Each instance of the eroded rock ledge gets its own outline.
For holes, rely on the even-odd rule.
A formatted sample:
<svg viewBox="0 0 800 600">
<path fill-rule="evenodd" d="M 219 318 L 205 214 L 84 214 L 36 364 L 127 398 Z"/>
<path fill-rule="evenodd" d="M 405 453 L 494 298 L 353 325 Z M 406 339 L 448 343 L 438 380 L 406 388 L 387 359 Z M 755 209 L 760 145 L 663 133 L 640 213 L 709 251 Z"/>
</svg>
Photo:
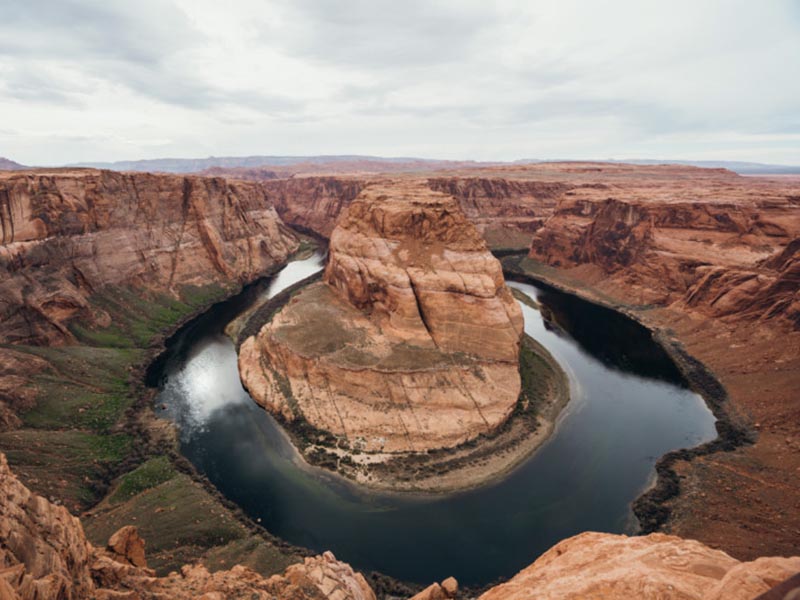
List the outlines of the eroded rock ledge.
<svg viewBox="0 0 800 600">
<path fill-rule="evenodd" d="M 331 236 L 330 255 L 323 282 L 308 286 L 240 348 L 240 373 L 255 401 L 287 421 L 303 419 L 316 428 L 334 434 L 342 448 L 392 454 L 452 447 L 496 430 L 512 414 L 520 392 L 518 361 L 523 322 L 521 312 L 503 280 L 501 267 L 453 198 L 412 182 L 393 182 L 369 186 L 351 203 Z"/>
<path fill-rule="evenodd" d="M 124 526 L 111 537 L 105 549 L 88 543 L 81 522 L 67 511 L 30 492 L 10 471 L 4 454 L 0 454 L 0 598 L 12 600 L 75 599 L 85 598 L 142 600 L 199 598 L 205 600 L 236 598 L 295 600 L 375 600 L 376 596 L 363 575 L 328 552 L 288 567 L 282 574 L 265 577 L 241 565 L 211 573 L 203 564 L 188 565 L 161 578 L 146 566 L 146 544 L 134 526 Z M 581 598 L 707 600 L 751 600 L 800 570 L 800 557 L 789 558 L 773 557 L 742 563 L 721 551 L 714 550 L 698 542 L 660 534 L 632 538 L 600 533 L 585 533 L 560 542 L 508 582 L 489 589 L 479 600 L 568 600 Z M 451 577 L 420 592 L 411 600 L 447 600 L 456 596 L 458 585 Z"/>
</svg>

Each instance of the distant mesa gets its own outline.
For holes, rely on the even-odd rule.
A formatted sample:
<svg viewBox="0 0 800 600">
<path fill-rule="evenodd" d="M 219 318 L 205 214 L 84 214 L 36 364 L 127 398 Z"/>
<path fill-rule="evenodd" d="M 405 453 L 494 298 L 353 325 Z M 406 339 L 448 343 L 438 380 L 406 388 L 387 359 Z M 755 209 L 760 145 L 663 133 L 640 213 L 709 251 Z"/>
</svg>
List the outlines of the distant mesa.
<svg viewBox="0 0 800 600">
<path fill-rule="evenodd" d="M 4 170 L 8 171 L 15 170 L 21 170 L 30 168 L 7 158 L 0 157 L 0 170 Z"/>
</svg>

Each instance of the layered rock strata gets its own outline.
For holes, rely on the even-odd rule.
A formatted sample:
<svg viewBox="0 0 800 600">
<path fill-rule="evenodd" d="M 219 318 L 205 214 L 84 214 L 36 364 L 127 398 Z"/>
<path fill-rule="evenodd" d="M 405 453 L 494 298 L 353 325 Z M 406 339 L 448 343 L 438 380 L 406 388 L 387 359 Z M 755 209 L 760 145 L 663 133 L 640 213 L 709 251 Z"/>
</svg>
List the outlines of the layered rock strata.
<svg viewBox="0 0 800 600">
<path fill-rule="evenodd" d="M 594 280 L 609 288 L 624 286 L 631 304 L 674 305 L 679 310 L 705 317 L 753 321 L 783 319 L 795 330 L 800 329 L 800 204 L 790 186 L 762 180 L 744 178 L 725 172 L 698 173 L 698 169 L 677 168 L 674 181 L 660 183 L 637 178 L 633 169 L 628 182 L 599 191 L 592 188 L 575 188 L 562 198 L 532 238 L 530 258 L 561 269 L 580 269 L 579 277 L 586 278 L 589 265 L 596 269 Z"/>
<path fill-rule="evenodd" d="M 751 600 L 800 571 L 800 557 L 786 558 L 779 557 L 761 558 L 751 562 L 742 563 L 719 550 L 712 549 L 696 541 L 660 534 L 637 537 L 630 537 L 590 532 L 581 534 L 560 542 L 509 581 L 492 588 L 481 596 L 478 600 L 573 600 L 595 598 L 606 600 L 652 599 L 667 600 Z"/>
<path fill-rule="evenodd" d="M 298 245 L 297 239 L 267 203 L 262 189 L 254 183 L 230 183 L 223 179 L 86 170 L 33 171 L 0 173 L 0 342 L 50 344 L 71 340 L 68 323 L 79 316 L 84 325 L 108 326 L 111 317 L 89 300 L 92 295 L 107 286 L 128 286 L 143 291 L 179 297 L 188 287 L 215 284 L 226 287 L 247 282 L 283 261 Z"/>
<path fill-rule="evenodd" d="M 112 536 L 106 549 L 88 543 L 80 522 L 64 508 L 30 492 L 9 470 L 5 455 L 0 454 L 0 598 L 14 600 L 145 599 L 192 599 L 219 600 L 230 598 L 313 600 L 375 600 L 375 595 L 363 576 L 328 552 L 291 566 L 282 574 L 267 578 L 241 565 L 212 573 L 201 564 L 186 565 L 178 572 L 160 578 L 146 565 L 145 542 L 139 537 L 135 527 L 125 526 Z"/>
<path fill-rule="evenodd" d="M 220 600 L 230 598 L 297 600 L 375 600 L 375 594 L 363 576 L 328 552 L 288 567 L 282 574 L 265 577 L 241 565 L 211 573 L 203 564 L 186 565 L 164 577 L 158 577 L 146 566 L 145 541 L 140 538 L 135 527 L 125 526 L 112 536 L 106 548 L 99 548 L 87 542 L 81 523 L 62 506 L 57 506 L 27 490 L 9 469 L 4 454 L 0 454 L 0 598 L 12 600 L 34 600 L 95 598 L 99 600 L 124 599 Z M 771 557 L 743 563 L 698 542 L 660 534 L 632 538 L 600 533 L 585 533 L 560 542 L 509 581 L 489 589 L 479 600 L 568 600 L 582 598 L 692 600 L 751 600 L 800 571 L 800 558 Z M 413 600 L 446 600 L 455 597 L 459 586 L 452 577 L 423 589 Z"/>
<path fill-rule="evenodd" d="M 454 446 L 496 429 L 511 415 L 519 394 L 518 354 L 523 322 L 521 312 L 504 283 L 501 267 L 452 197 L 431 191 L 426 187 L 404 182 L 367 187 L 350 205 L 331 236 L 330 255 L 323 282 L 304 289 L 254 336 L 246 340 L 240 348 L 240 373 L 254 400 L 288 421 L 303 418 L 315 427 L 332 433 L 352 449 L 389 452 L 413 452 Z"/>
</svg>

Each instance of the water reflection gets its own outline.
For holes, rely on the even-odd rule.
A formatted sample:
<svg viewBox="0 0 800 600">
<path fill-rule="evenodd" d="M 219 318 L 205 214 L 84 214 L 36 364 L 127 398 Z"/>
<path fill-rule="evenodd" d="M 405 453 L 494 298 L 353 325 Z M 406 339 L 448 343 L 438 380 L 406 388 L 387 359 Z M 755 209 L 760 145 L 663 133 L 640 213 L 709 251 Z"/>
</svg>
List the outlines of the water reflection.
<svg viewBox="0 0 800 600">
<path fill-rule="evenodd" d="M 518 571 L 559 540 L 586 530 L 621 532 L 631 525 L 630 503 L 649 482 L 656 459 L 669 450 L 698 444 L 715 437 L 714 418 L 697 395 L 687 389 L 669 359 L 636 324 L 595 311 L 597 307 L 561 294 L 517 283 L 513 285 L 539 302 L 552 321 L 547 322 L 539 311 L 522 304 L 526 331 L 547 348 L 571 376 L 571 403 L 554 436 L 533 456 L 500 482 L 456 495 L 424 499 L 369 493 L 332 477 L 323 477 L 298 465 L 296 454 L 277 423 L 246 396 L 239 381 L 233 345 L 220 333 L 235 312 L 229 306 L 212 311 L 172 341 L 158 399 L 182 431 L 182 452 L 228 497 L 275 534 L 291 542 L 320 551 L 328 549 L 360 570 L 378 570 L 399 578 L 426 583 L 453 575 L 465 584 L 483 584 Z M 289 265 L 262 294 L 271 295 L 321 267 L 321 256 Z"/>
</svg>

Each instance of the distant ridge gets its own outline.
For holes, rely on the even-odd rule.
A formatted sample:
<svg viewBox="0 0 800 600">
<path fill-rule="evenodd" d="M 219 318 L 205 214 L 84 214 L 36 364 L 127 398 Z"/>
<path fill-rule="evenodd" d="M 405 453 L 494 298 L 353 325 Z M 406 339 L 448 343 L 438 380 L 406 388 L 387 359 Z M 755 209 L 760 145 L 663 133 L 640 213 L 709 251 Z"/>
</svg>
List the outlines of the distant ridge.
<svg viewBox="0 0 800 600">
<path fill-rule="evenodd" d="M 694 166 L 704 168 L 724 168 L 735 172 L 742 175 L 788 174 L 800 174 L 800 166 L 768 164 L 754 162 L 734 161 L 713 161 L 663 160 L 631 159 L 630 160 L 608 161 L 643 165 L 653 165 L 662 164 Z"/>
<path fill-rule="evenodd" d="M 582 160 L 566 159 L 521 159 L 513 161 L 464 161 L 407 157 L 382 157 L 361 155 L 271 156 L 267 154 L 239 157 L 169 158 L 106 162 L 84 162 L 66 165 L 70 167 L 85 167 L 123 171 L 143 171 L 181 173 L 193 173 L 216 169 L 242 169 L 262 167 L 274 168 L 281 167 L 320 165 L 333 166 L 340 162 L 343 169 L 349 169 L 361 163 L 368 163 L 373 168 L 378 164 L 387 164 L 387 171 L 411 170 L 425 170 L 506 165 L 549 162 L 576 162 L 623 163 L 641 165 L 684 165 L 705 168 L 724 168 L 743 175 L 800 174 L 800 166 L 770 164 L 740 161 L 629 159 Z M 0 159 L 0 169 L 10 169 L 27 168 L 6 159 Z"/>
<path fill-rule="evenodd" d="M 181 158 L 170 158 L 107 162 L 85 162 L 66 165 L 70 167 L 86 167 L 126 171 L 149 171 L 179 173 L 192 173 L 214 168 L 249 168 L 265 166 L 276 167 L 303 164 L 328 164 L 340 162 L 381 162 L 390 165 L 396 163 L 425 163 L 426 165 L 446 167 L 452 165 L 464 166 L 465 164 L 486 165 L 503 163 L 480 163 L 473 161 L 456 161 L 402 157 L 379 157 L 356 155 L 279 156 L 262 156 L 233 157 Z"/>
<path fill-rule="evenodd" d="M 17 170 L 28 169 L 29 167 L 23 165 L 9 159 L 0 156 L 0 170 Z"/>
</svg>

